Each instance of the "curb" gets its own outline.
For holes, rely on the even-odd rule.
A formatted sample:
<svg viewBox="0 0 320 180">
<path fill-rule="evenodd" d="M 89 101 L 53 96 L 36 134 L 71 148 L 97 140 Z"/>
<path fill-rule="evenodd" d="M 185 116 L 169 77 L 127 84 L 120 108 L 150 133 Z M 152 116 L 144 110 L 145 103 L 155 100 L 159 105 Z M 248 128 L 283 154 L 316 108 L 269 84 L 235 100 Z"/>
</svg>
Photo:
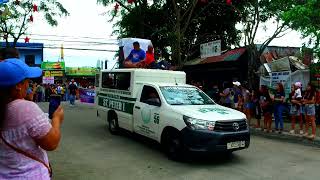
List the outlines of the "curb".
<svg viewBox="0 0 320 180">
<path fill-rule="evenodd" d="M 251 135 L 260 136 L 266 138 L 283 141 L 289 142 L 291 143 L 295 143 L 303 145 L 311 146 L 320 148 L 320 138 L 318 137 L 317 137 L 312 141 L 307 139 L 300 135 L 296 134 L 289 134 L 288 132 L 284 132 L 281 134 L 277 134 L 273 132 L 269 133 L 264 132 L 259 129 L 254 128 L 250 128 L 250 131 Z"/>
</svg>

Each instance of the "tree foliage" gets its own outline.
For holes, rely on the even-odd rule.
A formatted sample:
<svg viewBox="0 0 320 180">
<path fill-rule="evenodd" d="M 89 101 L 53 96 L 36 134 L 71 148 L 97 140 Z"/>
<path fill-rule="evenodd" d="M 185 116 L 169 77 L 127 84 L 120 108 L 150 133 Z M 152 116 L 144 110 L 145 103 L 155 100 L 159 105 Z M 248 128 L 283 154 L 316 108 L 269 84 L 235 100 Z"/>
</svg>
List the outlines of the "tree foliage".
<svg viewBox="0 0 320 180">
<path fill-rule="evenodd" d="M 97 0 L 105 6 L 119 4 L 120 8 L 117 12 L 121 19 L 115 23 L 115 32 L 120 38 L 125 37 L 137 37 L 151 39 L 154 45 L 166 53 L 166 47 L 171 47 L 173 61 L 179 65 L 188 59 L 198 58 L 200 54 L 199 44 L 218 39 L 222 40 L 222 48 L 226 49 L 231 47 L 231 45 L 238 44 L 240 40 L 239 31 L 235 28 L 235 24 L 240 21 L 242 17 L 241 12 L 246 6 L 249 1 L 234 0 L 232 5 L 226 4 L 226 0 L 156 0 L 152 1 L 137 0 L 130 5 L 127 0 Z M 114 9 L 111 14 L 115 16 Z"/>
<path fill-rule="evenodd" d="M 291 28 L 299 31 L 303 33 L 303 37 L 309 37 L 310 39 L 309 43 L 306 45 L 312 46 L 312 44 L 315 50 L 318 54 L 319 57 L 320 53 L 320 4 L 319 0 L 302 0 L 298 1 L 290 0 L 292 7 L 291 9 L 282 13 L 281 18 L 284 21 L 289 24 Z"/>
<path fill-rule="evenodd" d="M 68 16 L 69 14 L 68 12 L 59 1 L 55 0 L 28 0 L 20 1 L 16 0 L 12 0 L 7 3 L 0 5 L 0 11 L 1 9 L 0 18 L 0 33 L 4 38 L 8 47 L 10 39 L 13 39 L 13 46 L 15 46 L 17 42 L 21 37 L 23 35 L 27 33 L 28 28 L 32 25 L 33 19 L 33 13 L 41 13 L 44 17 L 48 24 L 52 26 L 57 26 L 58 24 L 57 17 Z"/>
</svg>

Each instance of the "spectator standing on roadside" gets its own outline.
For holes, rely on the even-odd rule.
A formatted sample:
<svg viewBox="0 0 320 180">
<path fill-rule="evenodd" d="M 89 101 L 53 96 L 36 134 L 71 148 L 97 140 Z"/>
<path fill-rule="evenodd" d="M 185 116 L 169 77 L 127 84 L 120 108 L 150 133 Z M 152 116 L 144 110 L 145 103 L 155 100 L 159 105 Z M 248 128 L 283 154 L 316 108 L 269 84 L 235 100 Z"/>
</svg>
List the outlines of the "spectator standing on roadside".
<svg viewBox="0 0 320 180">
<path fill-rule="evenodd" d="M 307 89 L 303 98 L 302 103 L 303 104 L 305 105 L 305 111 L 306 123 L 306 127 L 304 136 L 312 140 L 314 139 L 316 135 L 315 112 L 315 105 L 316 91 L 314 87 L 313 87 L 310 82 L 307 87 Z M 311 123 L 312 130 L 312 134 L 309 136 L 309 127 Z"/>
<path fill-rule="evenodd" d="M 220 93 L 221 98 L 222 102 L 222 104 L 223 106 L 231 108 L 234 107 L 234 94 L 235 96 L 233 89 L 232 87 L 231 89 L 231 85 L 227 82 L 224 83 L 224 88 L 225 88 L 222 93 Z"/>
<path fill-rule="evenodd" d="M 61 87 L 62 87 L 61 93 L 62 99 L 62 101 L 65 101 L 66 100 L 65 96 L 66 88 L 64 83 Z"/>
<path fill-rule="evenodd" d="M 76 85 L 73 83 L 71 84 L 70 84 L 68 88 L 69 92 L 69 95 L 70 105 L 73 106 L 75 105 L 75 102 L 77 93 L 77 89 L 78 89 Z"/>
<path fill-rule="evenodd" d="M 39 84 L 38 83 L 36 90 L 37 98 L 37 102 L 42 102 L 43 93 L 42 86 Z"/>
<path fill-rule="evenodd" d="M 218 85 L 214 84 L 213 85 L 211 88 L 210 87 L 207 93 L 209 96 L 210 97 L 217 103 L 219 103 L 220 99 L 219 89 Z"/>
<path fill-rule="evenodd" d="M 51 88 L 49 84 L 48 83 L 45 87 L 45 102 L 49 102 L 51 94 L 52 94 L 52 92 Z"/>
<path fill-rule="evenodd" d="M 234 83 L 233 81 L 233 86 L 232 90 L 234 93 L 234 95 L 233 102 L 234 100 L 233 104 L 234 104 L 232 108 L 236 108 L 237 110 L 238 106 L 238 99 L 239 95 L 243 94 L 241 92 L 241 88 L 240 90 L 241 86 L 241 83 L 237 81 L 235 81 Z"/>
<path fill-rule="evenodd" d="M 251 124 L 251 119 L 252 109 L 253 105 L 251 99 L 251 94 L 249 90 L 243 86 L 241 86 L 241 92 L 243 99 L 243 111 L 246 115 L 248 121 L 249 127 Z"/>
<path fill-rule="evenodd" d="M 33 101 L 33 97 L 32 84 L 29 84 L 28 88 L 27 89 L 27 93 L 25 99 L 25 100 L 32 101 Z"/>
<path fill-rule="evenodd" d="M 270 131 L 271 133 L 272 117 L 272 110 L 273 112 L 272 105 L 272 99 L 271 99 L 269 91 L 267 86 L 262 85 L 260 91 L 260 106 L 262 110 L 264 119 L 264 131 L 269 133 Z"/>
<path fill-rule="evenodd" d="M 60 84 L 57 84 L 56 90 L 56 94 L 62 96 L 62 88 Z"/>
<path fill-rule="evenodd" d="M 261 113 L 261 109 L 259 101 L 260 101 L 260 94 L 259 90 L 253 90 L 252 93 L 252 101 L 254 108 L 253 107 L 254 111 L 255 117 L 257 121 L 257 123 L 255 127 L 256 128 L 260 128 L 261 126 L 260 127 Z"/>
<path fill-rule="evenodd" d="M 281 82 L 276 85 L 276 90 L 275 94 L 273 98 L 274 104 L 274 111 L 275 125 L 275 129 L 276 133 L 282 133 L 282 132 L 284 128 L 283 116 L 283 112 L 285 109 L 284 103 L 285 99 L 285 95 L 284 88 Z M 280 129 L 279 127 L 280 125 Z"/>
<path fill-rule="evenodd" d="M 244 106 L 244 97 L 240 94 L 238 95 L 238 99 L 237 108 L 236 109 L 241 112 L 244 112 L 244 108 L 243 110 Z"/>
<path fill-rule="evenodd" d="M 42 74 L 42 70 L 37 67 L 30 67 L 18 58 L 11 58 L 0 62 L 0 134 L 1 143 L 0 144 L 0 179 L 25 179 L 29 180 L 33 179 L 38 180 L 49 180 L 51 169 L 49 166 L 48 156 L 45 150 L 52 151 L 57 148 L 60 140 L 60 126 L 62 123 L 64 116 L 63 110 L 60 106 L 53 116 L 52 122 L 51 124 L 48 118 L 38 105 L 32 102 L 25 100 L 29 83 L 28 79 L 40 77 Z"/>
<path fill-rule="evenodd" d="M 302 110 L 301 102 L 302 98 L 301 89 L 301 83 L 299 82 L 294 83 L 296 84 L 292 84 L 291 91 L 291 92 L 289 96 L 290 104 L 290 109 L 291 123 L 291 128 L 290 133 L 293 134 L 295 133 L 295 129 L 296 119 L 298 119 L 300 123 L 300 134 L 303 135 L 303 127 Z"/>
</svg>

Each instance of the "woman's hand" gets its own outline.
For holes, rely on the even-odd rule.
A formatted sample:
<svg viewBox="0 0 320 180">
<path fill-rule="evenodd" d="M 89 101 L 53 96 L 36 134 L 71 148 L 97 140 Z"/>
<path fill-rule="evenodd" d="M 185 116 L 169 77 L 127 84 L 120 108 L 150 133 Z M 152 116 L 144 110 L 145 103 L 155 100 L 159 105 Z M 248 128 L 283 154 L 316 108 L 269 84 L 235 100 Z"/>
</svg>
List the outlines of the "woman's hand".
<svg viewBox="0 0 320 180">
<path fill-rule="evenodd" d="M 47 134 L 47 135 L 40 139 L 36 140 L 37 144 L 42 148 L 45 150 L 50 151 L 52 151 L 56 149 L 57 148 L 61 138 L 60 127 L 64 119 L 64 111 L 62 107 L 63 106 L 59 106 L 55 112 L 54 112 L 52 120 L 52 127 L 48 133 Z"/>
<path fill-rule="evenodd" d="M 64 119 L 64 111 L 61 105 L 60 105 L 53 114 L 53 119 L 56 118 L 61 122 L 59 123 L 62 123 Z"/>
</svg>

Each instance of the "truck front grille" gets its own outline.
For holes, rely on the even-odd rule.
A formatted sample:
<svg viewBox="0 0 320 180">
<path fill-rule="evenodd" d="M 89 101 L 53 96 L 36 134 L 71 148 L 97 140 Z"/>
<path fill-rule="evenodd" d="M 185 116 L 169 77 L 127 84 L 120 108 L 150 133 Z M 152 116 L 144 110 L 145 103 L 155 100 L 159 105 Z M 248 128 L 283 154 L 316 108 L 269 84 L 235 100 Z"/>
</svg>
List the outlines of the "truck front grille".
<svg viewBox="0 0 320 180">
<path fill-rule="evenodd" d="M 237 120 L 233 121 L 217 121 L 215 124 L 214 130 L 220 132 L 231 132 L 242 131 L 247 129 L 247 125 L 246 120 Z"/>
</svg>

